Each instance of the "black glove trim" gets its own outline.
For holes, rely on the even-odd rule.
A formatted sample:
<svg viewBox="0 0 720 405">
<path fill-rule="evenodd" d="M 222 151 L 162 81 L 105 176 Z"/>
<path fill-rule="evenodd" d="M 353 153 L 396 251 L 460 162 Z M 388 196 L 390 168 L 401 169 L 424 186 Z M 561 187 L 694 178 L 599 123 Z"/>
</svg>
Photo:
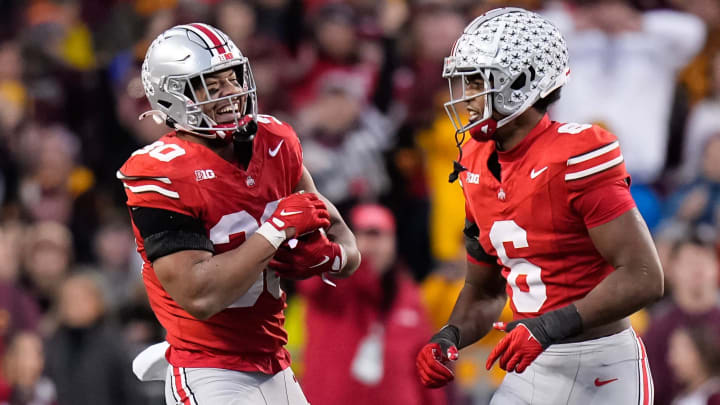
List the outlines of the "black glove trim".
<svg viewBox="0 0 720 405">
<path fill-rule="evenodd" d="M 459 328 L 453 325 L 446 325 L 431 338 L 430 342 L 439 344 L 445 353 L 449 347 L 452 346 L 459 348 L 460 344 L 460 333 Z"/>
<path fill-rule="evenodd" d="M 519 320 L 508 323 L 505 331 L 509 332 L 519 324 L 524 324 L 542 346 L 544 349 L 553 344 L 581 333 L 583 329 L 582 320 L 574 303 L 559 309 L 545 313 L 538 317 Z"/>
</svg>

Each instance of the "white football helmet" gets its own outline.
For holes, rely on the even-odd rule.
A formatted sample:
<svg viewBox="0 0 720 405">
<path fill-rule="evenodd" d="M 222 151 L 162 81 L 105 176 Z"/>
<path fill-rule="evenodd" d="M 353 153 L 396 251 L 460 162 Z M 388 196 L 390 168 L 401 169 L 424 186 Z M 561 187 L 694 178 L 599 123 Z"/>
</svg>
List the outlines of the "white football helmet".
<svg viewBox="0 0 720 405">
<path fill-rule="evenodd" d="M 251 139 L 254 134 L 254 129 L 248 132 L 246 128 L 257 128 L 257 108 L 256 87 L 248 60 L 225 33 L 209 25 L 200 23 L 194 23 L 173 27 L 160 34 L 149 47 L 142 66 L 142 81 L 145 92 L 153 110 L 143 113 L 140 117 L 152 116 L 159 123 L 165 123 L 173 128 L 182 130 L 204 137 L 231 140 L 233 132 L 243 132 Z M 206 77 L 210 74 L 227 69 L 234 69 L 238 80 L 242 86 L 242 91 L 221 97 L 213 98 L 206 84 Z M 234 118 L 232 123 L 217 123 L 201 110 L 202 105 L 226 101 L 231 108 Z M 204 101 L 197 97 L 204 92 Z M 244 105 L 238 104 L 245 98 Z"/>
<path fill-rule="evenodd" d="M 506 125 L 533 105 L 538 100 L 547 96 L 554 90 L 565 84 L 569 74 L 567 46 L 560 32 L 554 25 L 538 14 L 519 8 L 507 7 L 492 10 L 480 16 L 468 25 L 453 47 L 451 56 L 445 58 L 443 76 L 448 79 L 450 88 L 450 101 L 445 104 L 445 109 L 458 132 L 463 133 L 472 129 L 471 135 L 478 140 L 488 140 L 496 128 Z M 464 123 L 457 106 L 486 94 L 484 117 L 473 122 Z M 465 90 L 468 78 L 479 74 L 484 82 L 484 91 L 468 97 Z M 494 110 L 505 117 L 496 122 L 492 117 Z"/>
</svg>

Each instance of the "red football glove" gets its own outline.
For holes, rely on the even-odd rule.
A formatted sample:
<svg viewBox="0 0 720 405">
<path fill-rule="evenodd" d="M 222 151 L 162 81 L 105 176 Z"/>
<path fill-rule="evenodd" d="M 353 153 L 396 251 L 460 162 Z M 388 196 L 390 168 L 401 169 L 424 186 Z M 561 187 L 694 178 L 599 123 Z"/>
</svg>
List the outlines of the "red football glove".
<svg viewBox="0 0 720 405">
<path fill-rule="evenodd" d="M 279 277 L 301 280 L 328 272 L 332 274 L 340 271 L 346 259 L 340 245 L 329 240 L 324 231 L 318 230 L 300 239 L 294 247 L 287 243 L 282 244 L 268 266 L 279 273 Z"/>
<path fill-rule="evenodd" d="M 449 366 L 450 362 L 458 359 L 458 351 L 456 345 L 451 345 L 445 351 L 439 342 L 430 342 L 423 347 L 416 358 L 416 366 L 418 370 L 422 384 L 428 388 L 438 388 L 444 386 L 454 379 L 454 373 Z"/>
<path fill-rule="evenodd" d="M 325 228 L 330 226 L 330 216 L 324 203 L 315 194 L 298 192 L 289 195 L 281 200 L 273 214 L 256 232 L 264 237 L 277 249 L 283 241 L 296 235 L 302 235 L 313 231 L 319 228 Z"/>
<path fill-rule="evenodd" d="M 494 362 L 499 358 L 499 364 L 500 368 L 509 372 L 515 371 L 521 374 L 545 349 L 524 323 L 514 323 L 506 324 L 502 322 L 496 322 L 492 326 L 498 330 L 509 332 L 495 347 L 490 354 L 486 363 L 486 369 L 490 370 Z"/>
<path fill-rule="evenodd" d="M 486 363 L 486 368 L 489 370 L 494 362 L 499 358 L 499 365 L 504 371 L 522 373 L 547 347 L 564 339 L 582 333 L 582 320 L 574 303 L 562 308 L 545 313 L 537 317 L 517 320 L 508 323 L 498 322 L 493 324 L 494 329 L 509 332 L 491 352 Z"/>
<path fill-rule="evenodd" d="M 438 388 L 445 385 L 454 379 L 454 373 L 448 366 L 450 362 L 457 360 L 459 356 L 458 349 L 460 338 L 460 331 L 455 325 L 446 325 L 431 338 L 430 342 L 423 347 L 417 356 L 416 363 L 422 384 L 426 387 L 431 388 Z"/>
</svg>

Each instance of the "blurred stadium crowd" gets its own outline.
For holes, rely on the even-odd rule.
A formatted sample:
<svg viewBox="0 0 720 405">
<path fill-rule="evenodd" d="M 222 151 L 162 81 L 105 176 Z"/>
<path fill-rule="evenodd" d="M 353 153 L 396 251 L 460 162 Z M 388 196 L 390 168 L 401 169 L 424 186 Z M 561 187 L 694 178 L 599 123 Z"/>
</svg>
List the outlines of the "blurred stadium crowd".
<svg viewBox="0 0 720 405">
<path fill-rule="evenodd" d="M 0 404 L 162 404 L 162 384 L 140 384 L 131 373 L 130 359 L 143 348 L 164 338 L 145 298 L 121 183 L 115 180 L 115 172 L 131 152 L 161 136 L 167 129 L 136 117 L 147 108 L 138 70 L 151 39 L 175 24 L 196 21 L 212 23 L 228 34 L 251 61 L 261 111 L 293 124 L 302 142 L 305 162 L 320 188 L 346 215 L 357 232 L 365 263 L 355 276 L 332 289 L 315 280 L 285 285 L 289 298 L 287 318 L 294 367 L 312 404 L 485 404 L 503 374 L 479 369 L 498 337 L 495 332 L 460 354 L 456 382 L 444 391 L 422 391 L 415 375 L 414 359 L 418 349 L 446 320 L 464 279 L 463 202 L 460 188 L 446 181 L 456 154 L 452 126 L 441 105 L 447 97 L 447 84 L 440 76 L 443 59 L 469 19 L 493 7 L 515 5 L 543 12 L 561 28 L 570 49 L 571 80 L 550 116 L 559 121 L 599 123 L 618 134 L 633 181 L 632 192 L 656 240 L 666 273 L 666 298 L 633 317 L 634 326 L 645 340 L 655 380 L 656 404 L 683 403 L 694 395 L 720 391 L 720 296 L 717 235 L 720 228 L 720 2 L 713 0 L 555 1 L 429 0 L 0 0 Z"/>
</svg>

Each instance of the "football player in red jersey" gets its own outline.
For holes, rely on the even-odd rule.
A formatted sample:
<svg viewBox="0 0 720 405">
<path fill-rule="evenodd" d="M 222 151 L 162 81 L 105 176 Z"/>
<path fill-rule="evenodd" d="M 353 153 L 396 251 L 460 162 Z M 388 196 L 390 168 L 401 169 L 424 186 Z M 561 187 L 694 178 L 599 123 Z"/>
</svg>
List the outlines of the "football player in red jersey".
<svg viewBox="0 0 720 405">
<path fill-rule="evenodd" d="M 271 116 L 258 114 L 255 87 L 248 61 L 224 33 L 211 26 L 197 23 L 173 27 L 160 35 L 149 47 L 142 68 L 142 81 L 153 110 L 145 114 L 174 129 L 154 143 L 133 153 L 117 174 L 125 187 L 138 249 L 144 260 L 143 278 L 154 313 L 167 331 L 168 345 L 142 355 L 133 363 L 136 374 L 148 379 L 165 378 L 166 404 L 304 404 L 308 403 L 290 369 L 284 320 L 285 294 L 281 289 L 277 272 L 265 269 L 280 245 L 304 234 L 312 234 L 303 241 L 306 265 L 288 270 L 295 273 L 330 274 L 339 277 L 349 276 L 357 267 L 360 259 L 354 237 L 333 205 L 317 193 L 311 177 L 303 165 L 300 143 L 292 128 Z"/>
<path fill-rule="evenodd" d="M 418 354 L 417 365 L 422 382 L 429 387 L 442 387 L 454 378 L 450 363 L 462 348 L 482 338 L 492 327 L 508 332 L 489 355 L 486 365 L 488 370 L 496 360 L 508 372 L 490 404 L 652 404 L 653 387 L 643 345 L 630 326 L 627 316 L 663 296 L 662 270 L 651 236 L 629 193 L 630 182 L 616 136 L 594 125 L 553 122 L 545 112 L 556 98 L 569 73 L 567 47 L 558 29 L 539 15 L 516 7 L 489 11 L 468 25 L 445 61 L 443 76 L 449 79 L 451 100 L 445 106 L 457 130 L 456 141 L 469 131 L 472 137 L 463 147 L 451 179 L 459 177 L 466 201 L 467 280 L 448 322 Z M 495 323 L 508 297 L 514 317 L 512 323 Z M 459 106 L 465 106 L 469 122 L 464 122 Z"/>
</svg>

